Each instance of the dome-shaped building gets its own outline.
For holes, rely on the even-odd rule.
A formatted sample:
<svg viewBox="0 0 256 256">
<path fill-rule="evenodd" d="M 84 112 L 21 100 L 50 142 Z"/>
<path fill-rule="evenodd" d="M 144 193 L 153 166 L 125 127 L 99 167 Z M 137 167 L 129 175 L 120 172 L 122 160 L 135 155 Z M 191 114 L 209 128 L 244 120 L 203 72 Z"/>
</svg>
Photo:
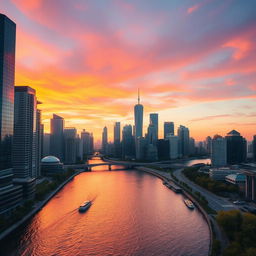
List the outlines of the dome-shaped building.
<svg viewBox="0 0 256 256">
<path fill-rule="evenodd" d="M 47 156 L 43 158 L 42 157 L 41 164 L 41 172 L 43 176 L 51 176 L 56 174 L 63 173 L 64 169 L 63 170 L 63 165 L 57 157 L 53 156 Z"/>
</svg>

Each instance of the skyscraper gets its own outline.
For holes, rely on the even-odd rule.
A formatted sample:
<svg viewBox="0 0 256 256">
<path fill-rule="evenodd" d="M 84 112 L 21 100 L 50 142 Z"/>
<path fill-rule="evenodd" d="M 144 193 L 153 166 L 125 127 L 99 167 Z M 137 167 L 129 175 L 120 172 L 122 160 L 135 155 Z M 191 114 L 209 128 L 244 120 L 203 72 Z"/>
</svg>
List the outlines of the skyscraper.
<svg viewBox="0 0 256 256">
<path fill-rule="evenodd" d="M 227 163 L 227 144 L 226 139 L 219 135 L 215 135 L 212 140 L 211 157 L 211 163 L 213 167 L 221 167 L 226 165 Z"/>
<path fill-rule="evenodd" d="M 177 159 L 179 156 L 179 137 L 174 135 L 169 134 L 167 138 L 169 139 L 169 149 L 170 159 Z"/>
<path fill-rule="evenodd" d="M 256 135 L 253 136 L 252 147 L 253 157 L 253 161 L 256 162 Z"/>
<path fill-rule="evenodd" d="M 212 145 L 212 138 L 209 136 L 207 136 L 205 142 L 205 146 L 207 154 L 211 154 L 211 150 L 212 146 L 211 143 Z"/>
<path fill-rule="evenodd" d="M 154 125 L 156 132 L 156 137 L 158 140 L 158 113 L 150 113 L 150 124 Z"/>
<path fill-rule="evenodd" d="M 63 158 L 64 152 L 64 138 L 63 134 L 64 128 L 64 119 L 61 117 L 55 114 L 53 114 L 53 118 L 51 120 L 51 128 L 50 147 L 50 154 L 60 159 L 61 163 L 63 161 L 64 157 Z"/>
<path fill-rule="evenodd" d="M 172 122 L 164 122 L 164 138 L 166 139 L 168 134 L 174 135 L 174 123 Z"/>
<path fill-rule="evenodd" d="M 66 163 L 71 164 L 76 162 L 77 153 L 76 150 L 76 144 L 77 132 L 76 128 L 71 127 L 69 128 L 65 128 L 64 131 L 64 163 Z"/>
<path fill-rule="evenodd" d="M 121 144 L 120 129 L 120 122 L 116 122 L 114 126 L 114 153 L 115 157 L 121 157 Z"/>
<path fill-rule="evenodd" d="M 123 127 L 122 134 L 122 158 L 125 159 L 131 159 L 133 157 L 134 153 L 134 142 L 132 134 L 132 126 L 130 125 L 126 125 Z"/>
<path fill-rule="evenodd" d="M 106 125 L 103 129 L 102 136 L 102 150 L 103 154 L 107 154 L 108 137 L 108 133 Z"/>
<path fill-rule="evenodd" d="M 242 162 L 246 160 L 247 154 L 247 143 L 245 139 L 240 135 L 240 133 L 235 130 L 231 130 L 226 136 L 227 144 L 227 163 L 230 164 L 237 164 Z"/>
<path fill-rule="evenodd" d="M 38 145 L 37 122 L 37 103 L 36 94 L 35 90 L 28 86 L 15 86 L 15 97 L 14 120 L 14 128 L 13 151 L 13 168 L 15 180 L 14 181 L 18 184 L 22 184 L 24 189 L 24 197 L 30 199 L 28 198 L 33 198 L 34 194 L 35 178 L 37 178 L 39 174 L 38 166 L 37 164 L 39 151 L 37 149 Z"/>
<path fill-rule="evenodd" d="M 1 137 L 0 150 L 0 170 L 6 170 L 12 167 L 11 160 L 11 153 L 13 130 L 14 108 L 14 85 L 15 63 L 15 53 L 16 31 L 16 26 L 14 22 L 4 15 L 0 13 L 0 35 L 1 33 L 0 42 L 0 100 L 0 133 Z"/>
<path fill-rule="evenodd" d="M 89 132 L 87 132 L 84 128 L 83 131 L 81 133 L 82 146 L 83 150 L 82 149 L 83 153 L 83 157 L 85 160 L 90 153 L 91 155 L 91 148 L 90 143 L 91 145 L 90 136 L 91 136 Z"/>
<path fill-rule="evenodd" d="M 187 157 L 189 154 L 189 129 L 187 127 L 180 125 L 178 129 L 179 145 L 179 152 L 181 157 Z"/>
<path fill-rule="evenodd" d="M 0 88 L 0 158 L 0 213 L 6 212 L 21 202 L 22 196 L 22 186 L 14 186 L 12 180 L 13 176 L 12 163 L 12 147 L 13 131 L 14 109 L 14 85 L 15 63 L 15 52 L 16 30 L 16 24 L 3 14 L 0 14 Z"/>
<path fill-rule="evenodd" d="M 143 105 L 140 104 L 140 95 L 138 90 L 138 105 L 137 103 L 134 107 L 134 111 L 135 127 L 135 139 L 139 137 L 142 137 L 143 135 Z"/>
<path fill-rule="evenodd" d="M 38 177 L 41 175 L 40 168 L 41 159 L 43 158 L 43 147 L 44 135 L 43 137 L 44 131 L 44 126 L 41 122 L 41 110 L 39 109 L 37 109 L 36 116 L 36 177 Z M 39 103 L 40 104 L 42 103 L 38 101 L 37 101 L 37 107 Z"/>
</svg>

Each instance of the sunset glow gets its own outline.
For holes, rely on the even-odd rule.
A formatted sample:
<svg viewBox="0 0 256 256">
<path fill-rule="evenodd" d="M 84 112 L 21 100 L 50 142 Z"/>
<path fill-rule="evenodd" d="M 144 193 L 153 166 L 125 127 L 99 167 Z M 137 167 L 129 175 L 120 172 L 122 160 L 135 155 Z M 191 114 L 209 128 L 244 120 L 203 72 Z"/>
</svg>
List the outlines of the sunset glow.
<svg viewBox="0 0 256 256">
<path fill-rule="evenodd" d="M 174 121 L 176 129 L 179 124 L 189 126 L 192 138 L 203 140 L 206 136 L 218 133 L 224 135 L 234 128 L 250 141 L 256 132 L 256 2 L 235 0 L 169 1 L 159 0 L 129 1 L 113 0 L 109 1 L 91 0 L 0 0 L 0 11 L 12 19 L 17 25 L 16 52 L 16 85 L 27 85 L 36 89 L 38 99 L 43 102 L 41 106 L 45 131 L 49 133 L 49 121 L 53 112 L 65 118 L 65 126 L 72 126 L 93 132 L 96 140 L 100 140 L 103 127 L 108 126 L 111 140 L 114 121 L 119 121 L 123 124 L 133 124 L 133 107 L 136 103 L 138 87 L 141 92 L 141 102 L 144 106 L 145 131 L 149 118 L 149 112 L 158 112 L 160 120 L 160 137 L 163 134 L 163 121 Z"/>
</svg>

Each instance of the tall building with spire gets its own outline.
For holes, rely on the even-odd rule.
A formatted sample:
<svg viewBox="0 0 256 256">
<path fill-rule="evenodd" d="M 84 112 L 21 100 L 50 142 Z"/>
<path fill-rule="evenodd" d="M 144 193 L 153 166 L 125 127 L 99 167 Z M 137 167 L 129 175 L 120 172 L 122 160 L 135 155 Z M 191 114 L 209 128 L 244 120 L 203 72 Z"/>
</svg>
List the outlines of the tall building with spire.
<svg viewBox="0 0 256 256">
<path fill-rule="evenodd" d="M 134 107 L 134 112 L 135 128 L 135 138 L 142 137 L 143 135 L 143 105 L 140 104 L 140 93 L 138 89 L 138 105 L 137 103 Z"/>
<path fill-rule="evenodd" d="M 140 104 L 140 93 L 138 89 L 138 105 L 137 103 L 134 107 L 134 111 L 135 129 L 135 143 L 136 159 L 141 159 L 142 157 L 142 153 L 140 152 L 144 151 L 142 149 L 143 145 L 142 141 L 143 133 L 143 105 Z"/>
</svg>

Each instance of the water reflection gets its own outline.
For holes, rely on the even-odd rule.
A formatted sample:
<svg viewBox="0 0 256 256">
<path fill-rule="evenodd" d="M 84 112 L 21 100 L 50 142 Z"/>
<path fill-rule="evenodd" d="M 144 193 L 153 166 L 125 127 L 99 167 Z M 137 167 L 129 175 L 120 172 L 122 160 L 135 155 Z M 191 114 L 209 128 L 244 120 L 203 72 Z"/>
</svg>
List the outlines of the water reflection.
<svg viewBox="0 0 256 256">
<path fill-rule="evenodd" d="M 139 255 L 168 255 L 177 256 L 186 255 L 203 256 L 207 255 L 209 243 L 209 233 L 207 225 L 198 210 L 191 211 L 183 203 L 182 196 L 176 194 L 164 186 L 158 178 L 150 175 L 132 170 L 122 171 L 108 171 L 106 166 L 96 167 L 91 173 L 83 173 L 74 178 L 74 180 L 67 185 L 38 213 L 21 233 L 17 239 L 19 243 L 15 243 L 15 239 L 10 239 L 7 244 L 14 248 L 1 247 L 3 255 L 43 256 L 56 255 L 66 256 L 75 255 Z M 94 196 L 98 196 L 90 208 L 85 214 L 81 214 L 76 210 L 82 202 Z M 100 161 L 95 159 L 90 162 Z"/>
</svg>

